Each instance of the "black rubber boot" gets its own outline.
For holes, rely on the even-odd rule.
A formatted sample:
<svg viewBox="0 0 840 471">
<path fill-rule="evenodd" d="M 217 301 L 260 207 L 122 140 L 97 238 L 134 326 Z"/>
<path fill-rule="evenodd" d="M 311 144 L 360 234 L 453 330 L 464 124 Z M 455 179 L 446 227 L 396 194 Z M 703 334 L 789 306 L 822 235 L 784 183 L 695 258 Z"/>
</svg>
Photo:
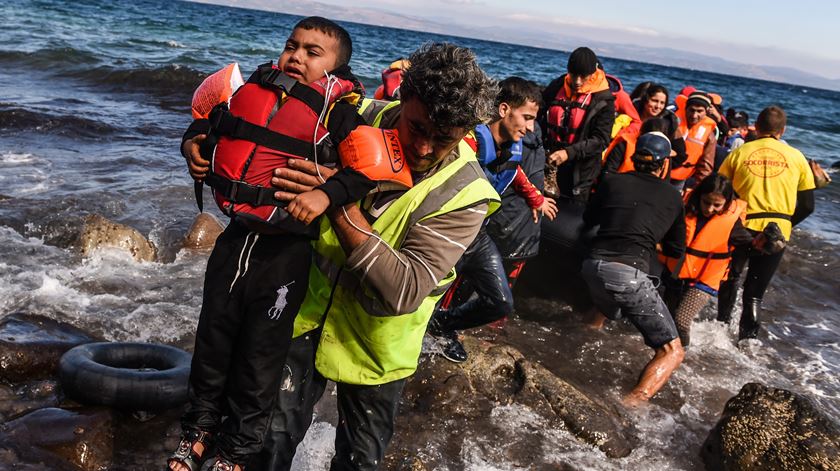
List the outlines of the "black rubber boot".
<svg viewBox="0 0 840 471">
<path fill-rule="evenodd" d="M 745 298 L 743 301 L 743 310 L 740 321 L 739 330 L 739 340 L 749 339 L 753 339 L 757 337 L 760 328 L 759 315 L 761 308 L 761 304 L 762 300 L 759 298 Z"/>
<path fill-rule="evenodd" d="M 732 312 L 737 298 L 737 285 L 735 281 L 731 280 L 727 280 L 723 282 L 722 281 L 718 295 L 718 308 L 717 321 L 729 324 L 732 316 Z"/>
</svg>

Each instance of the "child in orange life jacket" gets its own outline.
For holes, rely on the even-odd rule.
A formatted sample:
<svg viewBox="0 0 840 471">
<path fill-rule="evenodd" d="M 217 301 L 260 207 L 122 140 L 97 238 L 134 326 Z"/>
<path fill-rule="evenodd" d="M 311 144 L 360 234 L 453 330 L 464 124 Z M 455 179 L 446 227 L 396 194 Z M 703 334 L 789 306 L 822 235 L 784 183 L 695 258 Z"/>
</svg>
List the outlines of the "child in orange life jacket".
<svg viewBox="0 0 840 471">
<path fill-rule="evenodd" d="M 288 217 L 282 205 L 271 202 L 273 191 L 269 183 L 273 169 L 297 160 L 296 155 L 311 153 L 323 160 L 334 158 L 334 147 L 363 122 L 350 98 L 354 83 L 358 83 L 347 66 L 353 47 L 348 32 L 328 19 L 309 16 L 296 24 L 275 67 L 263 66 L 234 94 L 226 117 L 245 124 L 253 136 L 236 136 L 204 119 L 195 120 L 185 134 L 181 149 L 194 180 L 212 184 L 217 201 L 231 217 L 231 222 L 218 239 L 208 262 L 190 378 L 190 401 L 182 420 L 183 435 L 177 451 L 167 460 L 168 468 L 177 471 L 196 471 L 208 457 L 208 449 L 214 445 L 217 455 L 209 465 L 210 470 L 241 470 L 260 451 L 274 400 L 278 392 L 295 316 L 307 290 L 313 231 Z M 349 178 L 331 178 L 324 191 L 336 191 L 335 203 L 356 201 L 376 185 L 348 170 Z M 225 173 L 225 158 L 236 164 L 237 151 L 245 148 L 249 170 L 259 166 L 259 180 L 231 178 L 231 172 Z M 254 134 L 272 136 L 292 134 L 292 127 L 299 134 L 297 151 L 275 151 L 267 140 L 256 141 Z M 250 116 L 264 110 L 268 101 L 280 105 L 275 117 L 289 114 L 289 108 L 300 114 L 281 121 L 255 122 Z M 329 82 L 337 83 L 343 97 L 334 97 L 323 85 L 326 71 L 332 71 Z M 320 115 L 319 101 L 331 105 L 327 120 Z M 312 136 L 318 132 L 319 150 L 313 153 Z M 285 98 L 281 100 L 274 79 L 282 83 Z M 238 132 L 243 126 L 228 126 L 227 131 Z M 258 220 L 264 208 L 270 216 Z M 237 191 L 224 191 L 225 183 Z M 247 197 L 259 196 L 253 205 Z M 206 145 L 217 137 L 215 146 Z M 304 94 L 297 99 L 295 89 Z"/>
<path fill-rule="evenodd" d="M 753 236 L 742 225 L 745 215 L 746 203 L 737 199 L 730 180 L 721 175 L 713 174 L 704 179 L 695 190 L 688 192 L 685 199 L 686 253 L 682 259 L 669 258 L 660 253 L 659 259 L 666 265 L 663 277 L 666 287 L 665 301 L 674 317 L 679 336 L 684 347 L 689 345 L 691 323 L 712 298 L 716 297 L 721 281 L 727 279 L 732 247 L 755 244 Z"/>
</svg>

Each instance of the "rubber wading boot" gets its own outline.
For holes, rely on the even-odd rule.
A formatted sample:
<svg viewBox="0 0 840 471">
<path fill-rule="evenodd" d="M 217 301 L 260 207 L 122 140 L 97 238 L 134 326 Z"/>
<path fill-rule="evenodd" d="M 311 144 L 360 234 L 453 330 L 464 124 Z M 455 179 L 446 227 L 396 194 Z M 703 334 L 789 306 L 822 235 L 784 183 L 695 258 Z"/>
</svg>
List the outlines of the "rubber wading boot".
<svg viewBox="0 0 840 471">
<path fill-rule="evenodd" d="M 732 280 L 728 280 L 721 283 L 720 289 L 718 295 L 718 308 L 717 321 L 729 324 L 732 316 L 732 313 L 737 296 L 737 285 Z"/>
<path fill-rule="evenodd" d="M 757 336 L 760 328 L 759 315 L 761 308 L 761 304 L 762 300 L 759 298 L 745 298 L 743 301 L 743 310 L 740 321 L 739 330 L 739 340 L 748 339 L 755 339 Z"/>
</svg>

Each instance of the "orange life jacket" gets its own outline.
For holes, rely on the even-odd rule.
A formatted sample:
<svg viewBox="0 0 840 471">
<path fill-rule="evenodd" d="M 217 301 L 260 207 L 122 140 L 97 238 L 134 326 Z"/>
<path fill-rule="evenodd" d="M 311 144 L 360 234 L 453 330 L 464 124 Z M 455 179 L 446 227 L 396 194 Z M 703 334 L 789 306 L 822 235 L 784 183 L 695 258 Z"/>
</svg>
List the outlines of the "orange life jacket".
<svg viewBox="0 0 840 471">
<path fill-rule="evenodd" d="M 687 102 L 688 96 L 683 94 L 680 94 L 675 97 L 674 101 L 676 108 L 674 111 L 674 113 L 677 117 L 680 123 L 684 123 L 686 121 L 685 114 L 685 106 Z"/>
<path fill-rule="evenodd" d="M 377 182 L 380 190 L 388 187 L 382 183 L 392 183 L 397 184 L 399 189 L 410 188 L 414 185 L 410 170 L 406 163 L 403 150 L 399 138 L 397 129 L 389 130 L 363 125 L 357 127 L 339 144 L 338 149 L 342 166 L 351 168 L 361 173 L 371 180 Z"/>
<path fill-rule="evenodd" d="M 287 76 L 270 63 L 261 66 L 231 97 L 229 106 L 223 103 L 214 108 L 210 114 L 211 134 L 201 152 L 211 162 L 211 171 L 205 181 L 212 187 L 216 203 L 225 214 L 252 220 L 293 232 L 302 232 L 304 227 L 285 212 L 285 204 L 272 197 L 275 191 L 270 184 L 274 169 L 286 167 L 289 158 L 300 158 L 334 164 L 338 161 L 329 138 L 329 132 L 319 117 L 325 107 L 329 109 L 340 98 L 354 91 L 357 86 L 352 80 L 325 77 L 306 86 Z M 331 88 L 326 98 L 328 82 Z"/>
<path fill-rule="evenodd" d="M 678 278 L 693 281 L 698 281 L 718 291 L 721 281 L 727 279 L 732 252 L 732 248 L 729 244 L 729 237 L 738 218 L 743 221 L 746 211 L 746 202 L 735 198 L 724 213 L 716 215 L 710 218 L 699 232 L 696 233 L 697 215 L 685 214 L 687 247 L 683 262 L 679 267 Z M 673 274 L 678 267 L 678 259 L 667 257 L 660 254 L 660 259 Z M 690 192 L 686 196 L 687 201 Z"/>
<path fill-rule="evenodd" d="M 605 164 L 606 158 L 612 151 L 616 147 L 619 142 L 625 142 L 626 146 L 623 160 L 616 173 L 626 173 L 636 170 L 632 160 L 639 134 L 630 132 L 623 133 L 617 135 L 610 144 L 604 154 L 602 165 Z M 667 179 L 670 177 L 671 158 L 665 160 L 663 171 L 661 173 L 660 178 Z"/>
<path fill-rule="evenodd" d="M 688 129 L 684 119 L 680 120 L 679 131 L 685 140 L 686 152 L 686 159 L 681 166 L 672 169 L 671 174 L 671 178 L 675 180 L 686 180 L 694 174 L 696 165 L 703 154 L 704 147 L 710 136 L 714 136 L 716 125 L 715 121 L 708 117 L 706 117 Z"/>
<path fill-rule="evenodd" d="M 591 102 L 591 97 L 593 93 L 609 89 L 609 85 L 602 70 L 597 69 L 592 78 L 577 92 L 573 92 L 570 85 L 570 76 L 566 73 L 563 85 L 558 91 L 549 106 L 547 115 L 548 131 L 549 141 L 561 144 L 561 148 L 573 144 L 580 131 Z"/>
</svg>

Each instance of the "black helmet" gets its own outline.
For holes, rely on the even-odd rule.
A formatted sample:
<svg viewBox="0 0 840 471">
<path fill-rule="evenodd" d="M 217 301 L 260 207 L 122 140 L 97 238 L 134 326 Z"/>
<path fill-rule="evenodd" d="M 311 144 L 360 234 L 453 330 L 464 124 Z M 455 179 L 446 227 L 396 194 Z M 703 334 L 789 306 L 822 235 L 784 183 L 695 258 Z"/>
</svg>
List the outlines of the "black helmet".
<svg viewBox="0 0 840 471">
<path fill-rule="evenodd" d="M 670 140 L 661 132 L 656 131 L 643 134 L 638 138 L 634 155 L 632 156 L 632 160 L 636 161 L 645 162 L 660 163 L 670 156 L 671 150 Z"/>
</svg>

